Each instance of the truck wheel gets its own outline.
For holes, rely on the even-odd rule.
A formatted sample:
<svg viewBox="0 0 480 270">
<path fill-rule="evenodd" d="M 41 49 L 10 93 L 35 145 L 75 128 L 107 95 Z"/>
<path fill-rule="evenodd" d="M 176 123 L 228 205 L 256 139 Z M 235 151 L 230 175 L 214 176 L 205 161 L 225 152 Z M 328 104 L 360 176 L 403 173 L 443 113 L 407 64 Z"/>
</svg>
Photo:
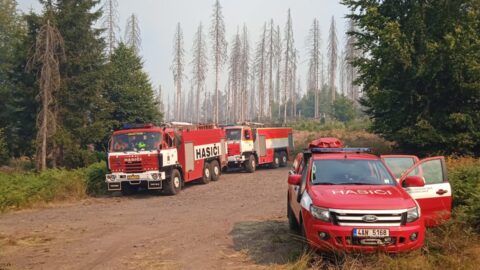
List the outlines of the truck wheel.
<svg viewBox="0 0 480 270">
<path fill-rule="evenodd" d="M 203 175 L 200 181 L 201 184 L 208 184 L 212 178 L 211 177 L 211 171 L 210 164 L 208 162 L 204 162 L 203 173 Z"/>
<path fill-rule="evenodd" d="M 256 161 L 254 156 L 252 155 L 250 155 L 248 160 L 245 163 L 245 170 L 250 173 L 253 173 L 255 171 L 256 167 Z"/>
<path fill-rule="evenodd" d="M 169 180 L 165 181 L 166 183 L 164 189 L 165 193 L 168 195 L 175 195 L 179 193 L 182 187 L 182 183 L 183 181 L 180 173 L 177 169 L 173 169 L 171 173 L 170 178 Z"/>
<path fill-rule="evenodd" d="M 271 166 L 271 168 L 275 169 L 279 167 L 280 165 L 280 157 L 278 153 L 274 153 L 273 163 L 272 161 Z"/>
<path fill-rule="evenodd" d="M 288 161 L 286 152 L 280 152 L 280 161 L 279 166 L 282 167 L 286 167 L 287 165 L 287 163 Z"/>
<path fill-rule="evenodd" d="M 291 208 L 289 201 L 287 199 L 287 215 L 289 223 L 289 226 L 290 230 L 297 232 L 299 232 L 299 225 Z"/>
<path fill-rule="evenodd" d="M 216 181 L 219 180 L 221 172 L 221 170 L 219 164 L 217 160 L 213 160 L 210 164 L 211 172 L 211 179 L 212 181 Z"/>
</svg>

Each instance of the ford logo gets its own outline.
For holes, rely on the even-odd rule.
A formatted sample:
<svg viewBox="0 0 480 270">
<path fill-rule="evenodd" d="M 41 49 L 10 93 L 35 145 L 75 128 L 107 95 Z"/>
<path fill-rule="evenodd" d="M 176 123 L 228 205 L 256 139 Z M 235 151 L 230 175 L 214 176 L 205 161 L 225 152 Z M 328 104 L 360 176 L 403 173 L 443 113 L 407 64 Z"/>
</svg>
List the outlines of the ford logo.
<svg viewBox="0 0 480 270">
<path fill-rule="evenodd" d="M 370 222 L 368 223 L 375 222 L 378 220 L 377 216 L 373 215 L 366 215 L 362 217 L 362 220 L 365 222 Z"/>
</svg>

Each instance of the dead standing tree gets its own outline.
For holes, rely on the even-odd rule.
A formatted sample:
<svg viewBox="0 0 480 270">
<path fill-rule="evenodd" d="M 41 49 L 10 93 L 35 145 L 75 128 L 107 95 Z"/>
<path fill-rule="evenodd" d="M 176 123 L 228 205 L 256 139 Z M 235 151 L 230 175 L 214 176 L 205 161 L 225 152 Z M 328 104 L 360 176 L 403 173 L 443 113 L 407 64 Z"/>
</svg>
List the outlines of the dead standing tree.
<svg viewBox="0 0 480 270">
<path fill-rule="evenodd" d="M 103 7 L 104 14 L 103 19 L 102 26 L 106 29 L 105 34 L 106 34 L 107 52 L 110 57 L 113 52 L 116 45 L 117 41 L 116 33 L 119 32 L 118 21 L 118 10 L 117 12 L 118 4 L 118 0 L 105 0 Z"/>
<path fill-rule="evenodd" d="M 126 28 L 125 33 L 125 43 L 131 48 L 138 54 L 140 49 L 141 43 L 140 29 L 137 16 L 136 15 L 132 13 L 129 19 L 128 19 Z"/>
<path fill-rule="evenodd" d="M 328 68 L 328 73 L 329 85 L 332 105 L 335 100 L 336 96 L 335 82 L 336 80 L 336 72 L 338 56 L 338 50 L 337 45 L 338 41 L 337 39 L 335 21 L 333 16 L 332 16 L 330 28 L 329 32 L 328 55 L 329 59 Z"/>
<path fill-rule="evenodd" d="M 173 73 L 174 83 L 176 87 L 175 112 L 175 116 L 174 116 L 176 120 L 183 120 L 183 110 L 182 112 L 183 105 L 183 101 L 182 84 L 184 76 L 184 54 L 185 54 L 183 46 L 183 33 L 179 22 L 177 26 L 174 39 L 174 44 L 173 48 L 174 52 L 174 57 L 171 69 Z"/>
<path fill-rule="evenodd" d="M 54 142 L 50 139 L 56 134 L 57 125 L 55 99 L 55 92 L 60 88 L 60 73 L 59 68 L 60 62 L 65 58 L 64 45 L 64 41 L 59 31 L 49 17 L 49 11 L 47 11 L 47 19 L 44 25 L 40 29 L 37 36 L 33 54 L 26 65 L 29 70 L 38 70 L 37 78 L 37 82 L 39 86 L 39 91 L 37 98 L 40 103 L 40 111 L 38 112 L 36 124 L 37 125 L 36 148 L 36 153 L 37 157 L 36 162 L 37 169 L 42 170 L 47 169 L 47 158 L 50 156 L 52 160 L 55 160 Z"/>
<path fill-rule="evenodd" d="M 219 91 L 220 75 L 222 68 L 226 61 L 227 57 L 227 43 L 225 39 L 225 26 L 221 9 L 222 8 L 218 0 L 215 1 L 214 7 L 214 11 L 212 17 L 212 23 L 210 31 L 210 35 L 212 42 L 212 51 L 214 63 L 215 77 L 215 90 L 214 95 L 215 101 L 214 105 L 213 122 L 218 124 L 219 120 Z"/>
<path fill-rule="evenodd" d="M 192 49 L 193 53 L 193 58 L 191 62 L 192 68 L 192 84 L 196 86 L 195 101 L 195 120 L 198 124 L 200 121 L 201 112 L 200 107 L 201 93 L 204 88 L 206 78 L 208 69 L 207 49 L 206 44 L 205 38 L 203 32 L 203 28 L 202 23 L 200 23 L 196 32 L 194 41 Z"/>
</svg>

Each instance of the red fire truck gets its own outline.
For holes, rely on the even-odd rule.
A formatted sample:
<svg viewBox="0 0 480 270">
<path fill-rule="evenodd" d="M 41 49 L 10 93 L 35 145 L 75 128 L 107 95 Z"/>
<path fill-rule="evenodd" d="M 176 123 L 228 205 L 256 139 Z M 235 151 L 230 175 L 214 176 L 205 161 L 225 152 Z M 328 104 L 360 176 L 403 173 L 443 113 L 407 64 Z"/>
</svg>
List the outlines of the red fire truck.
<svg viewBox="0 0 480 270">
<path fill-rule="evenodd" d="M 224 127 L 227 139 L 228 149 L 228 167 L 244 167 L 247 172 L 254 172 L 257 165 L 269 164 L 273 168 L 283 167 L 286 166 L 290 152 L 293 148 L 293 134 L 291 128 L 257 128 L 247 125 L 242 125 L 238 126 L 230 126 Z"/>
<path fill-rule="evenodd" d="M 108 166 L 109 172 L 106 176 L 106 181 L 109 191 L 121 191 L 125 194 L 129 194 L 141 187 L 145 189 L 162 191 L 170 195 L 175 195 L 180 191 L 184 183 L 197 180 L 204 184 L 218 180 L 222 169 L 227 163 L 227 154 L 225 134 L 222 129 L 211 126 L 176 125 L 161 127 L 150 124 L 129 125 L 122 129 L 114 132 L 110 141 L 108 157 Z"/>
</svg>

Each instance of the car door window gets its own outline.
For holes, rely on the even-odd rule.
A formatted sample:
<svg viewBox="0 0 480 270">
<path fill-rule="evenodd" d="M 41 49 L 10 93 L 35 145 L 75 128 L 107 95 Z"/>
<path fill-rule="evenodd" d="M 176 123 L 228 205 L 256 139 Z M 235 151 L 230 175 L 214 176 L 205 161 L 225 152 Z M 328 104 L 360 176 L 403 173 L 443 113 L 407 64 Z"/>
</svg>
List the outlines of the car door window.
<svg viewBox="0 0 480 270">
<path fill-rule="evenodd" d="M 442 164 L 441 160 L 437 159 L 433 160 L 431 160 L 421 164 L 418 167 L 418 169 L 414 170 L 407 175 L 410 176 L 418 176 L 423 177 L 424 180 L 426 185 L 431 184 L 436 184 L 444 182 L 444 178 Z"/>
</svg>

